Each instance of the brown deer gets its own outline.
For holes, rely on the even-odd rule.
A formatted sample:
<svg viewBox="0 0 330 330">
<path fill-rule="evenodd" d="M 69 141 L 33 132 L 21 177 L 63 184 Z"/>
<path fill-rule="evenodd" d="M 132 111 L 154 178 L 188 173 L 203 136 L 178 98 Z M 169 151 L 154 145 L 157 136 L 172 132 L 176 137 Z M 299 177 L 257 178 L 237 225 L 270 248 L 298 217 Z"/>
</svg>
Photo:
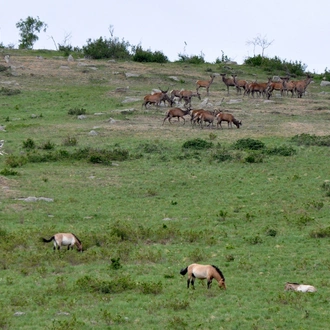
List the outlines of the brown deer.
<svg viewBox="0 0 330 330">
<path fill-rule="evenodd" d="M 236 85 L 237 92 L 238 94 L 242 94 L 242 90 L 241 90 L 243 87 L 244 91 L 244 95 L 245 93 L 246 87 L 248 83 L 247 82 L 246 80 L 241 80 L 243 79 L 237 80 L 235 75 L 233 76 L 235 87 Z"/>
<path fill-rule="evenodd" d="M 172 106 L 173 102 L 167 94 L 169 88 L 165 91 L 164 91 L 160 88 L 159 88 L 161 92 L 157 92 L 153 94 L 149 94 L 144 97 L 144 102 L 142 103 L 142 107 L 145 106 L 145 108 L 146 108 L 148 104 L 154 104 L 157 106 L 159 106 L 161 102 L 166 101 L 168 101 Z"/>
<path fill-rule="evenodd" d="M 216 115 L 217 123 L 217 127 L 218 129 L 219 124 L 222 129 L 221 123 L 222 121 L 226 121 L 228 124 L 228 129 L 230 125 L 231 129 L 232 127 L 232 122 L 238 129 L 242 124 L 242 122 L 235 119 L 233 115 L 229 113 L 225 113 L 221 112 Z"/>
<path fill-rule="evenodd" d="M 268 100 L 272 94 L 272 93 L 274 90 L 281 91 L 281 94 L 283 94 L 283 83 L 284 79 L 282 77 L 280 81 L 273 82 L 272 83 L 271 78 L 269 78 L 269 82 L 270 82 L 266 91 L 267 96 Z"/>
<path fill-rule="evenodd" d="M 282 96 L 285 90 L 286 91 L 288 95 L 288 92 L 291 92 L 291 97 L 293 97 L 295 92 L 296 82 L 292 81 L 289 81 L 289 77 L 287 77 L 283 79 L 283 89 L 281 91 Z"/>
<path fill-rule="evenodd" d="M 229 96 L 229 87 L 231 86 L 236 87 L 235 83 L 234 79 L 235 80 L 236 75 L 232 75 L 233 78 L 225 78 L 226 74 L 225 73 L 223 74 L 219 74 L 222 76 L 222 80 L 225 84 L 227 87 L 227 91 Z"/>
<path fill-rule="evenodd" d="M 168 118 L 169 123 L 172 124 L 171 121 L 171 119 L 177 117 L 178 119 L 179 122 L 181 117 L 182 118 L 184 122 L 183 125 L 185 124 L 185 120 L 184 116 L 189 114 L 191 110 L 189 107 L 187 110 L 183 110 L 179 108 L 173 108 L 169 110 L 168 110 L 166 115 L 163 121 L 163 125 L 162 123 L 163 126 L 165 122 Z"/>
<path fill-rule="evenodd" d="M 300 98 L 302 98 L 302 96 L 305 92 L 308 86 L 312 80 L 313 78 L 309 75 L 307 75 L 307 78 L 305 80 L 297 81 L 295 85 L 295 92 L 297 93 L 297 97 Z"/>
<path fill-rule="evenodd" d="M 252 97 L 254 97 L 254 93 L 258 93 L 258 95 L 262 95 L 263 96 L 265 95 L 268 88 L 271 82 L 271 80 L 269 77 L 268 82 L 264 83 L 260 83 L 254 82 L 248 85 L 247 92 L 247 94 L 252 94 Z"/>
<path fill-rule="evenodd" d="M 206 88 L 207 94 L 208 96 L 209 94 L 209 89 L 211 84 L 212 84 L 215 77 L 215 75 L 214 74 L 210 75 L 211 79 L 209 81 L 205 80 L 197 80 L 196 83 L 196 92 L 198 93 L 199 88 Z"/>
</svg>

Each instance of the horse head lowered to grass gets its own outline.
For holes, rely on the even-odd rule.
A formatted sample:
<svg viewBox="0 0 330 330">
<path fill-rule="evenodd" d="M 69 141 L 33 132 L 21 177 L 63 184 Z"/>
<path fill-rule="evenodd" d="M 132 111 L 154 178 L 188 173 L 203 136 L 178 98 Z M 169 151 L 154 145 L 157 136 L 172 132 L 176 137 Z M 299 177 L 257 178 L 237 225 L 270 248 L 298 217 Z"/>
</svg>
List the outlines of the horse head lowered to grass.
<svg viewBox="0 0 330 330">
<path fill-rule="evenodd" d="M 72 233 L 57 233 L 49 239 L 42 238 L 42 241 L 47 243 L 53 241 L 54 239 L 54 248 L 53 246 L 54 252 L 57 248 L 59 251 L 62 246 L 67 246 L 68 251 L 71 247 L 72 250 L 76 244 L 78 251 L 83 251 L 82 246 L 82 244 L 78 237 Z"/>
<path fill-rule="evenodd" d="M 187 286 L 188 289 L 191 282 L 191 284 L 193 289 L 195 288 L 194 285 L 195 278 L 202 279 L 200 280 L 207 279 L 207 288 L 209 289 L 211 285 L 212 281 L 213 278 L 217 280 L 220 288 L 226 289 L 225 278 L 223 274 L 219 268 L 213 265 L 211 265 L 191 264 L 185 268 L 180 271 L 180 274 L 184 276 L 188 273 Z"/>
</svg>

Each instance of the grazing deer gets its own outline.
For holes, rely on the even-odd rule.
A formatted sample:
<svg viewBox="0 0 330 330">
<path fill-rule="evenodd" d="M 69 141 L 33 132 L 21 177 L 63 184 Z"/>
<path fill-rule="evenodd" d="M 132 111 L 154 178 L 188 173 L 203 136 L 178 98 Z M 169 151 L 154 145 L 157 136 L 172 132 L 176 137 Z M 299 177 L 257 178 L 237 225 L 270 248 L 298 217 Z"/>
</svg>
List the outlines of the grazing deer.
<svg viewBox="0 0 330 330">
<path fill-rule="evenodd" d="M 209 94 L 209 88 L 211 84 L 212 84 L 215 77 L 215 75 L 214 74 L 210 75 L 211 79 L 209 81 L 205 80 L 197 80 L 196 83 L 196 92 L 198 93 L 199 88 L 206 88 L 207 94 L 208 96 Z"/>
<path fill-rule="evenodd" d="M 232 127 L 232 122 L 238 129 L 242 124 L 242 122 L 235 119 L 233 115 L 232 114 L 220 112 L 216 115 L 217 123 L 217 127 L 218 129 L 219 124 L 222 129 L 221 123 L 222 121 L 226 121 L 228 124 L 228 129 L 230 125 L 231 129 Z"/>
<path fill-rule="evenodd" d="M 222 80 L 225 84 L 227 87 L 227 91 L 229 96 L 229 87 L 231 86 L 236 87 L 235 82 L 235 77 L 238 75 L 232 75 L 233 78 L 225 78 L 226 74 L 225 73 L 223 74 L 219 74 L 222 76 Z"/>
<path fill-rule="evenodd" d="M 179 108 L 173 108 L 169 110 L 168 111 L 163 121 L 163 125 L 162 123 L 163 126 L 165 122 L 168 118 L 169 123 L 172 124 L 171 121 L 171 119 L 177 117 L 178 119 L 179 122 L 181 117 L 182 118 L 184 122 L 183 125 L 185 124 L 185 120 L 184 116 L 189 114 L 191 110 L 189 107 L 187 110 L 183 110 Z"/>
<path fill-rule="evenodd" d="M 161 92 L 157 92 L 153 94 L 149 94 L 144 97 L 144 101 L 142 105 L 142 107 L 145 106 L 145 108 L 146 108 L 148 104 L 154 104 L 157 106 L 159 106 L 161 102 L 166 101 L 168 101 L 172 107 L 173 102 L 169 97 L 167 94 L 169 88 L 165 91 L 164 91 L 160 88 L 159 88 Z"/>
</svg>

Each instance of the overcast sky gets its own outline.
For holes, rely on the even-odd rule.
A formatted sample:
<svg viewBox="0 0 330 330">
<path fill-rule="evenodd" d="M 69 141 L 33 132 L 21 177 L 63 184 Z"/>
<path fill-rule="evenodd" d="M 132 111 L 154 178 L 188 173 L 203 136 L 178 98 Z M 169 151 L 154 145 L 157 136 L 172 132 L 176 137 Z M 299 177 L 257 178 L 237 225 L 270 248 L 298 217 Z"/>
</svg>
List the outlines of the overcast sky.
<svg viewBox="0 0 330 330">
<path fill-rule="evenodd" d="M 307 71 L 323 73 L 326 68 L 330 71 L 330 0 L 303 1 L 299 0 L 278 0 L 274 1 L 258 0 L 236 0 L 232 1 L 214 0 L 201 1 L 193 0 L 167 0 L 158 2 L 154 0 L 96 0 L 92 1 L 52 0 L 18 0 L 5 2 L 0 12 L 0 41 L 5 46 L 12 44 L 17 48 L 19 44 L 19 31 L 16 27 L 16 23 L 30 16 L 40 19 L 48 25 L 47 31 L 38 34 L 39 39 L 34 45 L 34 49 L 55 49 L 54 41 L 63 45 L 66 36 L 71 35 L 68 44 L 80 47 L 86 45 L 89 38 L 94 40 L 100 37 L 110 38 L 109 27 L 113 27 L 114 36 L 123 39 L 133 45 L 141 45 L 144 50 L 161 51 L 172 61 L 179 60 L 178 54 L 193 55 L 203 55 L 205 60 L 212 63 L 223 54 L 241 65 L 246 57 L 260 54 L 262 49 L 246 44 L 259 36 L 272 43 L 265 51 L 265 55 L 269 57 L 277 56 L 282 60 L 302 63 L 307 65 Z"/>
</svg>

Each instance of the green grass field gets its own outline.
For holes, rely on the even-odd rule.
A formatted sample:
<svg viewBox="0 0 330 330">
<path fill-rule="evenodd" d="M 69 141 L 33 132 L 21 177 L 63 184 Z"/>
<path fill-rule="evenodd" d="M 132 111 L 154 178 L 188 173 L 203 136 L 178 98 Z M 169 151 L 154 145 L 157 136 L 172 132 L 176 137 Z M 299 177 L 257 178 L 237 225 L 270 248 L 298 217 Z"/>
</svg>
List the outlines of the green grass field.
<svg viewBox="0 0 330 330">
<path fill-rule="evenodd" d="M 14 52 L 11 57 L 12 68 L 0 73 L 0 123 L 5 129 L 0 136 L 5 142 L 3 149 L 7 154 L 0 157 L 0 329 L 298 329 L 326 329 L 328 325 L 329 293 L 330 182 L 329 172 L 330 138 L 329 91 L 319 86 L 320 77 L 316 77 L 301 100 L 274 93 L 270 103 L 261 98 L 239 95 L 231 88 L 229 96 L 220 76 L 215 77 L 208 97 L 210 108 L 219 108 L 234 114 L 244 125 L 238 129 L 192 128 L 187 116 L 186 124 L 175 122 L 162 124 L 167 107 L 141 109 L 143 97 L 154 88 L 195 90 L 195 80 L 208 78 L 210 73 L 237 73 L 240 78 L 251 80 L 257 72 L 259 81 L 266 81 L 266 75 L 244 66 L 222 67 L 218 64 L 186 65 L 178 63 L 156 64 L 78 60 L 72 63 L 54 53 L 46 53 L 39 59 L 33 51 L 23 54 Z M 187 289 L 187 278 L 180 275 L 180 269 L 194 262 L 217 265 L 225 275 L 227 290 L 220 290 L 215 281 L 209 291 L 205 282 L 196 281 L 196 290 Z M 82 240 L 84 251 L 53 251 L 53 244 L 41 242 L 41 237 L 49 238 L 57 232 L 73 232 Z M 285 282 L 296 282 L 313 285 L 319 290 L 315 293 L 285 292 Z M 53 200 L 24 201 L 28 196 Z M 116 92 L 117 87 L 129 87 L 126 93 Z M 78 111 L 83 111 L 86 119 L 77 119 Z M 136 77 L 127 77 L 125 73 L 135 73 Z M 193 106 L 199 108 L 197 100 L 193 99 Z M 203 101 L 206 97 L 205 90 L 201 90 Z"/>
</svg>

